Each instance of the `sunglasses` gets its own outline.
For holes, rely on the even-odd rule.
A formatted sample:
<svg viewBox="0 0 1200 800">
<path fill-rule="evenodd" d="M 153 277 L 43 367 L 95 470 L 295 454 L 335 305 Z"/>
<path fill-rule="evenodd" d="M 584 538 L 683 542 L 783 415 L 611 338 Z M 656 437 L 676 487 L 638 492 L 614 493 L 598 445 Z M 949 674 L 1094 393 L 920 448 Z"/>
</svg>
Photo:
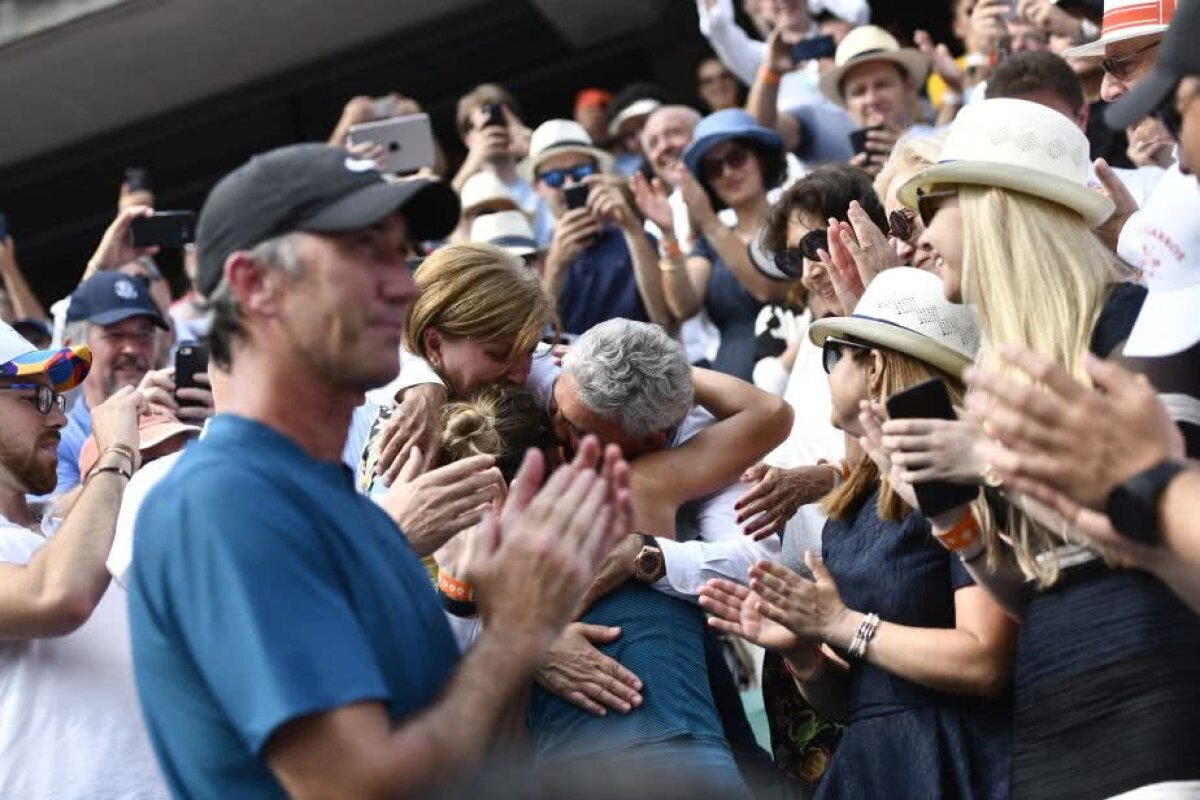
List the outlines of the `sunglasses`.
<svg viewBox="0 0 1200 800">
<path fill-rule="evenodd" d="M 1160 44 L 1161 40 L 1152 43 L 1126 56 L 1104 58 L 1100 63 L 1103 72 L 1123 81 L 1127 79 L 1131 70 L 1131 66 L 1138 61 L 1137 57 Z"/>
<path fill-rule="evenodd" d="M 934 218 L 948 200 L 958 195 L 958 189 L 947 189 L 928 192 L 922 189 L 917 190 L 917 210 L 920 220 L 926 227 L 930 226 Z"/>
<path fill-rule="evenodd" d="M 845 354 L 845 348 L 855 349 L 863 351 L 870 351 L 871 347 L 854 341 L 830 337 L 823 342 L 822 357 L 822 364 L 826 374 L 830 374 Z"/>
<path fill-rule="evenodd" d="M 750 154 L 747 149 L 740 147 L 733 147 L 722 157 L 706 156 L 702 162 L 702 173 L 707 180 L 714 180 L 720 177 L 724 172 L 725 168 L 739 169 L 747 163 Z"/>
<path fill-rule="evenodd" d="M 589 163 L 585 163 L 568 168 L 547 170 L 538 174 L 538 179 L 551 189 L 558 189 L 564 186 L 568 176 L 575 183 L 579 183 L 588 177 L 596 173 L 596 165 Z"/>
<path fill-rule="evenodd" d="M 787 248 L 774 254 L 773 260 L 777 269 L 786 276 L 790 278 L 799 278 L 803 272 L 803 261 L 806 259 L 810 261 L 820 261 L 819 250 L 828 250 L 828 237 L 827 230 L 821 230 L 813 230 L 803 236 L 796 248 Z"/>
<path fill-rule="evenodd" d="M 54 406 L 61 412 L 65 411 L 66 399 L 64 395 L 56 393 L 53 389 L 43 384 L 11 384 L 4 386 L 0 386 L 0 389 L 11 390 L 26 390 L 31 389 L 35 391 L 35 397 L 26 399 L 35 400 L 37 409 L 42 415 L 49 414 Z"/>
<path fill-rule="evenodd" d="M 891 235 L 901 242 L 908 242 L 913 238 L 915 231 L 916 212 L 909 209 L 899 209 L 889 214 L 889 226 Z"/>
</svg>

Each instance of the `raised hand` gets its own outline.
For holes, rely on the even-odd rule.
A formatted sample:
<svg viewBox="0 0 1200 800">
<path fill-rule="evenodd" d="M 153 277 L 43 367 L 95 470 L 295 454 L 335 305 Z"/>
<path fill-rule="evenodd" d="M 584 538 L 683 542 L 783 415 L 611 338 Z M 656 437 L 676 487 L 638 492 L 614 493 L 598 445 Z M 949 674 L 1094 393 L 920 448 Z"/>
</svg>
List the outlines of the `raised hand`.
<svg viewBox="0 0 1200 800">
<path fill-rule="evenodd" d="M 639 210 L 646 218 L 652 222 L 665 234 L 674 235 L 673 213 L 669 201 L 669 192 L 662 180 L 656 177 L 650 181 L 639 171 L 634 173 L 630 181 L 630 187 Z"/>
</svg>

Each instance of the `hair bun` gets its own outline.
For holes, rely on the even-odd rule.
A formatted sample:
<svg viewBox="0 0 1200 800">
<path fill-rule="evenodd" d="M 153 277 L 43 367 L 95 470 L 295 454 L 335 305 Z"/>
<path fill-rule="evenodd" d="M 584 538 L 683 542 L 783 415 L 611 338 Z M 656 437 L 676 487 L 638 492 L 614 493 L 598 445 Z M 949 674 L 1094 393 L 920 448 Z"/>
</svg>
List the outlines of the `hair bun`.
<svg viewBox="0 0 1200 800">
<path fill-rule="evenodd" d="M 494 399 L 482 396 L 470 400 L 449 403 L 442 410 L 442 451 L 447 463 L 474 455 L 499 455 L 504 447 L 497 426 L 497 405 Z"/>
</svg>

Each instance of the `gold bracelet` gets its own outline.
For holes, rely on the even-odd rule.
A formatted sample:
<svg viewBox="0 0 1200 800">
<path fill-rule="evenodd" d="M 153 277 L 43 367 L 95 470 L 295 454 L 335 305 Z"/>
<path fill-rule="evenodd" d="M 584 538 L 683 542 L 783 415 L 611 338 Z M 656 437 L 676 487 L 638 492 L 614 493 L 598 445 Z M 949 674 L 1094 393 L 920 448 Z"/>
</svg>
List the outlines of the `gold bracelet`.
<svg viewBox="0 0 1200 800">
<path fill-rule="evenodd" d="M 122 455 L 132 463 L 135 459 L 135 451 L 130 447 L 121 443 L 115 443 L 105 448 L 102 452 L 101 456 L 111 452 Z"/>
<path fill-rule="evenodd" d="M 661 272 L 669 273 L 680 272 L 679 268 L 672 260 L 663 258 L 659 262 L 659 268 Z"/>
<path fill-rule="evenodd" d="M 129 480 L 132 476 L 132 472 L 117 465 L 105 465 L 96 467 L 89 473 L 87 480 L 89 483 L 97 474 L 109 472 L 118 474 Z"/>
</svg>

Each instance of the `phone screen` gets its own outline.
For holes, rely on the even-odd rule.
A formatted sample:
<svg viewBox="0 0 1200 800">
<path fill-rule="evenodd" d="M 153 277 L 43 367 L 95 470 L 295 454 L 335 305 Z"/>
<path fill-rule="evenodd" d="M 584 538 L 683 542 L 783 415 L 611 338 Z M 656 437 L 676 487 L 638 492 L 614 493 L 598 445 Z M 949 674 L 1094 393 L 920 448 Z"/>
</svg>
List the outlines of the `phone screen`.
<svg viewBox="0 0 1200 800">
<path fill-rule="evenodd" d="M 957 420 L 946 385 L 939 379 L 934 378 L 887 397 L 886 406 L 890 417 L 896 419 L 934 419 Z M 932 481 L 913 484 L 921 512 L 929 518 L 962 505 L 975 499 L 979 492 L 979 486 L 941 481 Z"/>
<path fill-rule="evenodd" d="M 567 187 L 563 190 L 564 196 L 568 210 L 572 210 L 585 207 L 587 205 L 590 187 L 582 184 L 577 184 Z"/>
</svg>

